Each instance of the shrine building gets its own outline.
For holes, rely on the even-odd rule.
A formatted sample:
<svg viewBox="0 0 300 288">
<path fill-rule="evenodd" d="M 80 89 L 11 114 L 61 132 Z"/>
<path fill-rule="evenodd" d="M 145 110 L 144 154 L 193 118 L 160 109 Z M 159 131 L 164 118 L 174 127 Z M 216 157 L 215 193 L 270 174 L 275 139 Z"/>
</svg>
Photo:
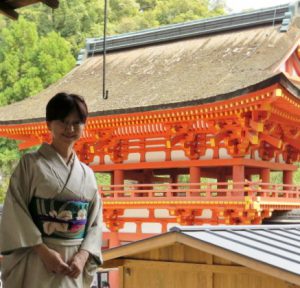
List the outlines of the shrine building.
<svg viewBox="0 0 300 288">
<path fill-rule="evenodd" d="M 230 225 L 226 226 L 197 226 L 173 227 L 170 232 L 163 233 L 159 235 L 103 251 L 104 262 L 103 267 L 119 268 L 120 279 L 118 288 L 137 288 L 141 287 L 154 288 L 179 288 L 183 287 L 196 288 L 248 288 L 252 287 L 259 288 L 271 287 L 276 288 L 300 288 L 299 256 L 299 225 L 267 225 L 241 226 Z"/>
<path fill-rule="evenodd" d="M 107 37 L 106 78 L 107 99 L 103 99 L 102 89 L 103 51 L 103 39 L 87 39 L 86 58 L 62 79 L 38 94 L 16 103 L 0 108 L 0 137 L 18 140 L 20 150 L 51 141 L 44 118 L 46 102 L 55 94 L 62 91 L 84 95 L 90 112 L 83 138 L 77 143 L 75 148 L 81 160 L 86 163 L 97 173 L 107 173 L 111 183 L 99 186 L 104 205 L 103 209 L 106 228 L 104 235 L 104 246 L 111 247 L 165 232 L 173 225 L 232 224 L 260 224 L 274 213 L 300 208 L 300 188 L 293 183 L 293 173 L 300 158 L 300 33 L 299 2 L 271 8 L 166 26 L 127 34 Z M 282 178 L 282 183 L 272 183 L 271 178 L 275 174 Z"/>
</svg>

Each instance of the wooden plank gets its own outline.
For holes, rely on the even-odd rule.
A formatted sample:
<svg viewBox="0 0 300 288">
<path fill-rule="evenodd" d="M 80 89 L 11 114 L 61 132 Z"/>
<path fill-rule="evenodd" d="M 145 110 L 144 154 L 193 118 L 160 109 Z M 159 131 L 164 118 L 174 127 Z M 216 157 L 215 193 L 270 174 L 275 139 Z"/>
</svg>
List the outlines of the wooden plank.
<svg viewBox="0 0 300 288">
<path fill-rule="evenodd" d="M 183 262 L 185 257 L 184 251 L 185 245 L 184 245 L 180 243 L 177 243 L 171 247 L 175 248 L 174 249 L 174 258 L 173 256 L 174 261 L 179 262 Z"/>
<path fill-rule="evenodd" d="M 205 264 L 213 264 L 208 262 L 207 261 L 208 257 L 211 257 L 211 255 L 206 253 L 207 252 L 203 251 L 197 250 L 191 247 L 184 245 L 184 262 L 194 263 Z"/>
<path fill-rule="evenodd" d="M 3 3 L 0 3 L 0 13 L 4 14 L 4 15 L 9 17 L 10 18 L 14 20 L 17 20 L 19 15 L 18 14 L 12 7 L 7 4 Z"/>
<path fill-rule="evenodd" d="M 124 259 L 124 266 L 134 269 L 150 269 L 165 270 L 169 269 L 174 270 L 178 270 L 190 272 L 203 272 L 227 274 L 259 274 L 255 271 L 246 267 L 234 265 L 224 265 L 204 264 L 190 263 L 182 262 L 160 261 L 143 260 L 131 259 Z"/>
<path fill-rule="evenodd" d="M 206 264 L 212 265 L 213 263 L 213 255 L 211 254 L 207 254 L 206 257 Z"/>
<path fill-rule="evenodd" d="M 214 286 L 214 273 L 212 272 L 208 272 L 206 273 L 207 281 L 207 287 L 205 288 L 213 288 Z M 214 262 L 214 256 L 211 254 L 207 254 L 206 259 L 207 266 L 208 265 L 212 265 L 217 266 L 219 265 L 214 265 L 213 260 Z"/>
<path fill-rule="evenodd" d="M 276 278 L 287 281 L 294 284 L 300 285 L 300 276 L 289 272 L 255 260 L 250 258 L 231 251 L 226 250 L 220 247 L 218 247 L 212 244 L 206 243 L 178 233 L 176 241 L 184 244 L 199 250 L 205 251 L 206 252 L 229 260 L 254 270 L 255 271 L 275 277 L 276 274 Z"/>
<path fill-rule="evenodd" d="M 124 264 L 124 259 L 110 259 L 112 260 L 104 261 L 104 262 L 101 266 L 101 268 L 106 269 L 111 268 L 122 267 Z"/>
<path fill-rule="evenodd" d="M 215 274 L 214 284 L 214 288 L 255 288 L 295 288 L 300 286 L 295 286 L 279 279 L 274 276 L 273 277 L 261 274 L 261 275 L 246 274 L 242 274 L 238 275 L 238 274 L 233 275 L 227 274 Z"/>
<path fill-rule="evenodd" d="M 90 166 L 94 171 L 99 172 L 105 172 L 113 170 L 136 170 L 137 168 L 142 169 L 150 169 L 175 168 L 173 167 L 180 168 L 197 166 L 200 167 L 215 167 L 220 164 L 222 167 L 236 165 L 242 165 L 250 167 L 267 168 L 280 171 L 284 170 L 293 171 L 298 170 L 296 165 L 280 163 L 269 162 L 258 160 L 238 158 L 235 159 L 222 159 L 202 160 L 168 161 L 154 162 L 117 164 L 110 164 L 92 165 Z"/>
<path fill-rule="evenodd" d="M 124 267 L 119 267 L 119 288 L 125 287 L 124 286 Z"/>
<path fill-rule="evenodd" d="M 147 288 L 189 287 L 203 287 L 208 288 L 214 287 L 218 288 L 257 287 L 261 288 L 266 287 L 278 288 L 299 287 L 276 278 L 277 275 L 270 276 L 242 267 L 241 268 L 245 269 L 245 273 L 239 273 L 239 271 L 233 271 L 227 270 L 232 273 L 215 273 L 191 268 L 190 264 L 178 263 L 183 265 L 182 267 L 178 267 L 177 263 L 156 261 L 135 260 L 129 259 L 125 261 L 125 265 L 123 269 L 124 273 L 124 278 L 123 287 L 130 288 L 149 287 Z M 208 278 L 212 273 L 216 279 L 215 281 L 208 282 Z M 198 264 L 191 263 L 194 266 Z M 237 267 L 233 265 L 232 267 Z"/>
<path fill-rule="evenodd" d="M 207 281 L 207 288 L 213 288 L 214 286 L 214 273 L 212 272 L 207 272 L 207 277 L 206 275 Z"/>
<path fill-rule="evenodd" d="M 175 242 L 176 236 L 174 231 L 173 233 L 169 233 L 157 236 L 150 239 L 144 239 L 146 240 L 135 242 L 137 243 L 121 246 L 116 248 L 103 251 L 103 257 L 104 261 L 107 261 L 111 259 L 115 259 L 119 257 L 146 252 L 153 249 L 158 249 L 158 248 L 174 244 Z"/>
</svg>

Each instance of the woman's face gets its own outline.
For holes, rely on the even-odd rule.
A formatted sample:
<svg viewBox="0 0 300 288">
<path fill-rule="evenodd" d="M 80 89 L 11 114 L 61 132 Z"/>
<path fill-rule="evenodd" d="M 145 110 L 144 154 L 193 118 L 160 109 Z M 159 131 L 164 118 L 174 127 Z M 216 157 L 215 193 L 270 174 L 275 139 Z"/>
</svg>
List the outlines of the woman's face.
<svg viewBox="0 0 300 288">
<path fill-rule="evenodd" d="M 59 144 L 71 146 L 82 136 L 83 128 L 84 130 L 84 125 L 81 121 L 77 111 L 75 110 L 69 114 L 62 120 L 54 120 L 47 122 L 48 129 L 49 129 L 51 133 L 53 138 L 52 142 L 56 144 Z"/>
</svg>

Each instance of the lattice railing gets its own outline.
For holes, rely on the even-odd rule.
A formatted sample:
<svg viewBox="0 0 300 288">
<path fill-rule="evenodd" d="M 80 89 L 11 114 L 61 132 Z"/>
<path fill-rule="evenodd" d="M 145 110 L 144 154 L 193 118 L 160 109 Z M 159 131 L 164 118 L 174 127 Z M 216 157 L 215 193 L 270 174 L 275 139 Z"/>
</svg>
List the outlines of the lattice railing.
<svg viewBox="0 0 300 288">
<path fill-rule="evenodd" d="M 279 184 L 255 182 L 217 182 L 213 183 L 186 183 L 140 184 L 110 185 L 103 185 L 99 187 L 99 191 L 103 199 L 109 198 L 110 200 L 135 199 L 135 200 L 148 198 L 147 199 L 159 198 L 160 200 L 167 199 L 180 199 L 187 198 L 191 200 L 201 199 L 206 200 L 231 199 L 235 200 L 246 197 L 244 196 L 278 199 L 280 200 L 293 198 L 300 201 L 300 186 L 298 185 Z"/>
</svg>

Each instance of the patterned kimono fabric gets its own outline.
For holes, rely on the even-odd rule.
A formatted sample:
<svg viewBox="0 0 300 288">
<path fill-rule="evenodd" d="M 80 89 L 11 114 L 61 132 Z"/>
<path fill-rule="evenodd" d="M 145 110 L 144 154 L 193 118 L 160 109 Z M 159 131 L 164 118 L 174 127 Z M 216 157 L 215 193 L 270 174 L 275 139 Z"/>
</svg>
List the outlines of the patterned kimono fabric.
<svg viewBox="0 0 300 288">
<path fill-rule="evenodd" d="M 4 257 L 2 265 L 2 280 L 5 288 L 76 288 L 90 287 L 93 276 L 98 266 L 102 263 L 101 248 L 101 235 L 102 219 L 101 202 L 97 190 L 97 186 L 93 172 L 74 155 L 73 164 L 68 166 L 57 152 L 49 144 L 43 144 L 37 152 L 25 154 L 19 163 L 12 176 L 3 209 L 0 238 L 0 250 Z M 79 277 L 75 279 L 64 275 L 50 273 L 45 268 L 39 256 L 33 251 L 32 246 L 44 243 L 50 248 L 59 252 L 65 262 L 68 262 L 79 249 L 87 250 L 90 255 L 83 272 Z"/>
</svg>

